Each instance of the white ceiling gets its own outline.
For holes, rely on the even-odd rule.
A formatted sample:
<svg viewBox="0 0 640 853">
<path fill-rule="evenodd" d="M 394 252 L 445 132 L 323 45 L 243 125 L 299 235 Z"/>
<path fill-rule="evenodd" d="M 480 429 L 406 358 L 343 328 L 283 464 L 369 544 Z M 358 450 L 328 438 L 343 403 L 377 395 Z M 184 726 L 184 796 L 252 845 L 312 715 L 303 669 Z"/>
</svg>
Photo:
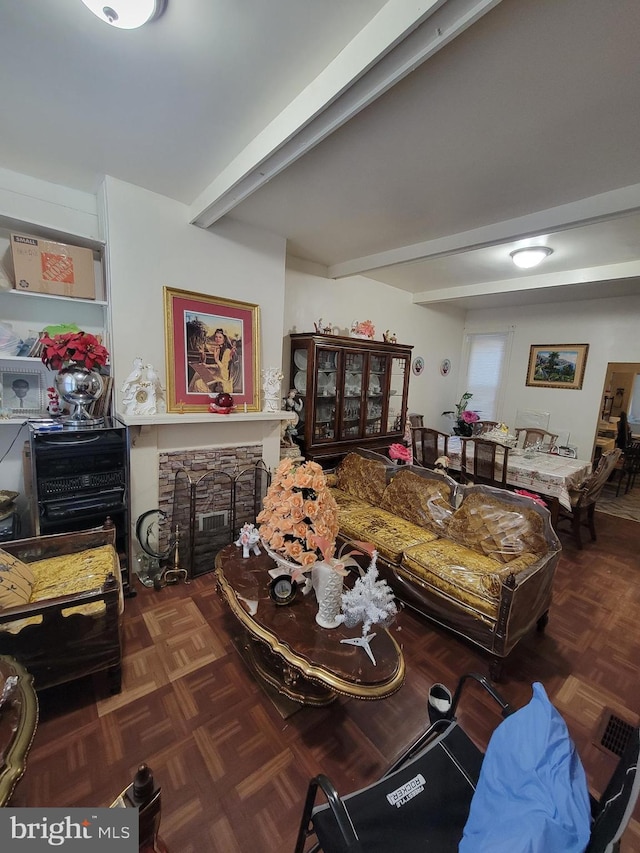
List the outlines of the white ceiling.
<svg viewBox="0 0 640 853">
<path fill-rule="evenodd" d="M 640 85 L 639 62 L 640 3 L 635 0 L 352 0 L 169 0 L 164 16 L 138 31 L 116 30 L 96 19 L 79 0 L 0 0 L 0 79 L 4 80 L 0 167 L 93 192 L 105 173 L 189 204 L 191 220 L 206 227 L 225 214 L 286 236 L 290 254 L 325 266 L 334 278 L 361 273 L 413 293 L 416 303 L 450 300 L 466 308 L 640 293 Z M 507 256 L 512 249 L 533 243 L 551 246 L 555 253 L 536 271 L 518 272 Z"/>
</svg>

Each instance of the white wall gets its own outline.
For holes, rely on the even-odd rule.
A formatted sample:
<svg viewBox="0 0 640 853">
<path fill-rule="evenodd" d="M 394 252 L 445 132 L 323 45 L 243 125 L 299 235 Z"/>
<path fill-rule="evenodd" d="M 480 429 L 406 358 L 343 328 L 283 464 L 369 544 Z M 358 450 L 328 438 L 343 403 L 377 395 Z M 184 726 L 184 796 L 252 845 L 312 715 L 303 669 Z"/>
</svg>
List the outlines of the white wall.
<svg viewBox="0 0 640 853">
<path fill-rule="evenodd" d="M 113 333 L 114 373 L 117 381 L 123 381 L 130 372 L 133 360 L 137 355 L 154 365 L 161 374 L 165 386 L 165 344 L 163 286 L 260 304 L 261 366 L 280 366 L 281 360 L 284 289 L 284 263 L 285 241 L 281 238 L 228 219 L 208 231 L 188 224 L 188 207 L 182 204 L 107 176 L 104 185 L 105 210 Z"/>
<path fill-rule="evenodd" d="M 465 332 L 483 332 L 504 330 L 513 325 L 514 332 L 502 420 L 514 427 L 517 409 L 531 409 L 550 412 L 550 431 L 570 430 L 570 443 L 577 445 L 579 458 L 590 459 L 592 455 L 608 362 L 640 362 L 640 295 L 631 297 L 607 298 L 579 302 L 471 311 L 467 314 Z M 549 389 L 525 386 L 530 345 L 588 343 L 589 350 L 582 390 Z"/>
<path fill-rule="evenodd" d="M 261 366 L 266 367 L 282 365 L 285 240 L 228 219 L 208 232 L 188 224 L 188 207 L 112 178 L 105 179 L 99 198 L 0 169 L 0 217 L 32 223 L 53 231 L 106 240 L 113 334 L 110 344 L 115 387 L 119 390 L 137 355 L 156 366 L 166 386 L 163 285 L 260 304 L 261 318 Z M 279 457 L 280 421 L 263 421 L 226 423 L 212 415 L 210 423 L 183 426 L 147 427 L 133 430 L 135 445 L 132 455 L 132 523 L 143 510 L 157 506 L 157 451 L 177 448 L 262 442 L 266 464 L 274 465 Z M 0 472 L 2 488 L 24 491 L 21 456 L 27 429 L 12 425 L 0 426 L 0 458 L 6 453 Z"/>
<path fill-rule="evenodd" d="M 288 257 L 287 261 L 284 333 L 314 331 L 314 322 L 322 318 L 323 322 L 339 328 L 341 334 L 347 334 L 353 321 L 370 319 L 375 326 L 377 339 L 382 340 L 382 333 L 389 330 L 395 333 L 399 342 L 413 346 L 412 357 L 423 356 L 426 368 L 420 376 L 411 373 L 409 387 L 409 411 L 425 414 L 425 425 L 436 424 L 442 411 L 452 408 L 457 386 L 464 315 L 462 311 L 445 305 L 429 307 L 413 305 L 411 294 L 362 276 L 357 276 L 337 281 L 327 278 L 324 267 Z M 284 364 L 285 382 L 289 382 L 289 346 L 287 341 L 284 348 Z M 440 364 L 445 357 L 451 360 L 452 370 L 445 378 L 440 374 Z"/>
<path fill-rule="evenodd" d="M 156 367 L 166 388 L 163 286 L 255 303 L 260 306 L 261 367 L 280 366 L 282 361 L 285 241 L 281 238 L 228 219 L 208 231 L 188 224 L 188 208 L 180 203 L 107 176 L 101 193 L 108 253 L 113 339 L 113 371 L 119 400 L 121 384 L 131 371 L 133 359 L 138 356 Z M 154 426 L 132 429 L 135 445 L 131 455 L 132 493 L 132 521 L 144 510 L 158 506 L 157 477 L 157 452 L 163 450 L 262 442 L 267 465 L 275 465 L 279 458 L 280 422 L 227 423 L 212 414 L 210 423 L 182 426 Z"/>
</svg>

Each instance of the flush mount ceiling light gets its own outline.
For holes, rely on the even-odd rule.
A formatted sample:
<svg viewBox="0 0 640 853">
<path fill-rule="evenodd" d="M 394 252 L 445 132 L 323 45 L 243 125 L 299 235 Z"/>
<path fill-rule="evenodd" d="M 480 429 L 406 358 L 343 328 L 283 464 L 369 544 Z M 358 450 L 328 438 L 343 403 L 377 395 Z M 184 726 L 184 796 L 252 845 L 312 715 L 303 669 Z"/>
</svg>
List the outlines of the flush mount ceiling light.
<svg viewBox="0 0 640 853">
<path fill-rule="evenodd" d="M 163 13 L 166 6 L 167 0 L 112 0 L 112 2 L 106 3 L 100 0 L 82 0 L 85 6 L 91 10 L 100 19 L 113 26 L 124 29 L 132 29 L 137 28 L 152 20 L 156 19 Z"/>
<path fill-rule="evenodd" d="M 510 255 L 515 265 L 523 269 L 529 269 L 537 266 L 547 257 L 552 254 L 553 250 L 547 247 L 539 246 L 531 247 L 518 249 L 511 252 Z"/>
</svg>

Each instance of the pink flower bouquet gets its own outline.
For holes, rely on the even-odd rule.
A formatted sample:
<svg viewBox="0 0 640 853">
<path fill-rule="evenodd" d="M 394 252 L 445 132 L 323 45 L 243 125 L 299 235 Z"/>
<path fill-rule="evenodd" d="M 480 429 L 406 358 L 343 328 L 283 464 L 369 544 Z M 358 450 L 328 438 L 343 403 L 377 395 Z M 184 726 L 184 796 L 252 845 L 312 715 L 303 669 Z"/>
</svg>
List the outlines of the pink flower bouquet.
<svg viewBox="0 0 640 853">
<path fill-rule="evenodd" d="M 389 448 L 388 452 L 389 456 L 393 461 L 405 463 L 411 463 L 412 459 L 412 452 L 410 448 L 400 443 L 394 443 Z"/>
</svg>

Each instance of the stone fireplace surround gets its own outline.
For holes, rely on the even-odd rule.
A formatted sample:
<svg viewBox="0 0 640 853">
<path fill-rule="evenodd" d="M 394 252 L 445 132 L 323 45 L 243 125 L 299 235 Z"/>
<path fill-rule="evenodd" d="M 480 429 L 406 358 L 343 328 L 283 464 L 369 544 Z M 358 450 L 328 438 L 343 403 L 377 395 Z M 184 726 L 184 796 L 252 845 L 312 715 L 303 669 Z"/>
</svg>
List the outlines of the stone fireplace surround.
<svg viewBox="0 0 640 853">
<path fill-rule="evenodd" d="M 161 485 L 160 472 L 160 459 L 165 457 L 173 463 L 191 457 L 197 466 L 207 465 L 215 457 L 225 464 L 232 459 L 261 458 L 269 470 L 275 470 L 280 460 L 280 444 L 281 422 L 291 418 L 290 412 L 281 411 L 276 413 L 259 412 L 217 416 L 206 413 L 200 414 L 141 416 L 118 416 L 129 428 L 130 441 L 131 519 L 132 564 L 138 549 L 135 537 L 135 522 L 144 511 L 161 507 L 161 489 L 166 490 L 166 485 Z"/>
</svg>

